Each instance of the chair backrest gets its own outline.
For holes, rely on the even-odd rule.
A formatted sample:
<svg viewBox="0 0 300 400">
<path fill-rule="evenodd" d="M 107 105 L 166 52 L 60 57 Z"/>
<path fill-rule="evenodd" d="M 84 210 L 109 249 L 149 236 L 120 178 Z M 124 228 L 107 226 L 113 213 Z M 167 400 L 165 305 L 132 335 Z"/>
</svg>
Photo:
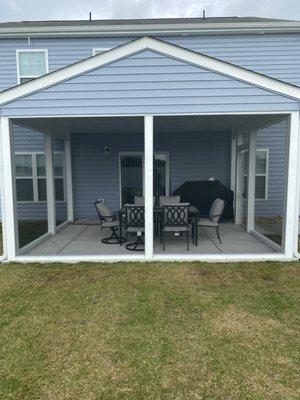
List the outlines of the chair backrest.
<svg viewBox="0 0 300 400">
<path fill-rule="evenodd" d="M 104 221 L 111 221 L 115 218 L 113 218 L 111 210 L 105 204 L 103 199 L 99 199 L 94 203 L 97 211 L 97 213 L 101 224 Z"/>
<path fill-rule="evenodd" d="M 135 205 L 144 206 L 144 197 L 142 196 L 136 196 L 135 195 L 134 200 Z"/>
<path fill-rule="evenodd" d="M 224 200 L 218 198 L 214 200 L 210 209 L 209 216 L 210 220 L 216 223 L 218 223 L 222 215 L 224 208 L 225 204 Z"/>
<path fill-rule="evenodd" d="M 179 204 L 167 204 L 163 205 L 163 223 L 164 227 L 169 226 L 167 227 L 178 226 L 188 226 L 189 218 L 189 203 L 181 203 Z"/>
<path fill-rule="evenodd" d="M 135 228 L 139 228 L 144 227 L 145 223 L 145 216 L 144 218 L 145 211 L 145 207 L 142 205 L 138 205 L 126 204 L 125 207 L 126 227 Z"/>
<path fill-rule="evenodd" d="M 135 196 L 134 199 L 134 204 L 137 205 L 144 206 L 145 204 L 145 198 L 142 196 Z M 153 204 L 155 204 L 155 198 L 153 195 Z"/>
<path fill-rule="evenodd" d="M 177 196 L 159 196 L 159 204 L 160 206 L 167 205 L 179 204 L 180 202 L 180 197 L 179 195 Z"/>
</svg>

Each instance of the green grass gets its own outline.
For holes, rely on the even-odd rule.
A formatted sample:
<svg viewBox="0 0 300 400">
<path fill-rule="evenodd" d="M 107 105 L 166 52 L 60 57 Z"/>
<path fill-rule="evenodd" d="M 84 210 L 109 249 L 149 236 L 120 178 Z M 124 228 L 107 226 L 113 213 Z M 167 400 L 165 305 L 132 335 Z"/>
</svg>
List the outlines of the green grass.
<svg viewBox="0 0 300 400">
<path fill-rule="evenodd" d="M 34 240 L 46 233 L 47 233 L 48 229 L 48 224 L 47 220 L 43 220 L 39 221 L 18 221 L 19 244 L 19 249 L 26 245 L 30 243 Z"/>
<path fill-rule="evenodd" d="M 151 399 L 189 400 L 260 399 L 298 399 L 299 357 L 299 293 L 300 269 L 296 263 L 203 264 L 197 263 L 93 264 L 3 265 L 0 270 L 0 398 L 17 400 L 40 399 L 47 400 L 82 399 L 86 400 Z"/>
</svg>

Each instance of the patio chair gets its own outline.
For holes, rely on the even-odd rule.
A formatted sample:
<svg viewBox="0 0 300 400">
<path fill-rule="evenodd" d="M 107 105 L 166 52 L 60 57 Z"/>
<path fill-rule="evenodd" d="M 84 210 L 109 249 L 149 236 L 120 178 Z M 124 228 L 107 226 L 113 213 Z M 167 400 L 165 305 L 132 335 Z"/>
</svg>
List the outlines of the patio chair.
<svg viewBox="0 0 300 400">
<path fill-rule="evenodd" d="M 180 202 L 180 196 L 159 196 L 159 206 L 168 205 L 179 204 Z"/>
<path fill-rule="evenodd" d="M 135 196 L 134 199 L 134 204 L 137 205 L 144 206 L 145 204 L 145 198 L 142 196 Z M 153 205 L 155 205 L 155 198 L 153 195 Z"/>
<path fill-rule="evenodd" d="M 119 218 L 117 213 L 113 214 L 109 208 L 105 204 L 103 199 L 99 199 L 94 203 L 99 218 L 101 230 L 106 229 L 111 229 L 111 236 L 103 239 L 100 241 L 104 244 L 117 244 L 124 243 L 127 239 L 120 237 L 117 233 L 119 229 Z"/>
<path fill-rule="evenodd" d="M 144 245 L 143 236 L 145 229 L 145 219 L 144 215 L 145 213 L 145 208 L 143 205 L 139 205 L 125 204 L 125 226 L 126 234 L 130 233 L 132 234 L 136 233 L 136 239 L 134 242 L 126 244 L 126 249 L 132 251 L 144 251 Z"/>
<path fill-rule="evenodd" d="M 213 202 L 209 212 L 209 216 L 207 217 L 201 217 L 194 222 L 194 232 L 195 244 L 197 247 L 198 243 L 198 231 L 199 227 L 215 228 L 217 236 L 219 240 L 220 244 L 222 244 L 221 238 L 220 235 L 220 229 L 219 222 L 224 210 L 225 204 L 224 200 L 217 198 Z"/>
<path fill-rule="evenodd" d="M 186 233 L 186 240 L 187 250 L 189 250 L 189 233 L 190 229 L 189 224 L 189 203 L 181 203 L 179 204 L 167 204 L 163 205 L 163 212 L 161 230 L 161 242 L 163 245 L 163 249 L 165 252 L 165 234 L 168 232 L 172 232 L 176 235 L 182 235 L 182 233 Z"/>
</svg>

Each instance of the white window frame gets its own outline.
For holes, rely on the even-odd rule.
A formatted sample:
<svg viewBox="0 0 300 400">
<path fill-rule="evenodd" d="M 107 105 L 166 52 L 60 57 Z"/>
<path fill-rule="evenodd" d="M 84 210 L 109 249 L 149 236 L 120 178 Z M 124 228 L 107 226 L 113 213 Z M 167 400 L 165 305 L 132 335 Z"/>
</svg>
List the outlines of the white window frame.
<svg viewBox="0 0 300 400">
<path fill-rule="evenodd" d="M 97 48 L 93 48 L 92 51 L 93 56 L 97 55 L 97 52 L 98 51 L 102 53 L 98 53 L 99 54 L 100 54 L 111 49 L 111 47 L 101 47 Z"/>
<path fill-rule="evenodd" d="M 122 186 L 121 172 L 122 174 L 121 165 L 121 157 L 124 156 L 141 156 L 142 158 L 142 168 L 144 172 L 144 153 L 145 152 L 137 151 L 130 151 L 126 152 L 119 152 L 119 200 L 120 208 L 122 208 L 122 189 L 121 184 Z M 164 154 L 166 157 L 166 183 L 165 181 L 166 187 L 166 195 L 169 196 L 170 185 L 169 172 L 169 152 L 167 151 L 154 151 L 154 155 L 159 154 Z M 143 197 L 144 195 L 145 189 L 144 184 L 145 186 L 145 180 L 144 173 L 143 174 Z"/>
<path fill-rule="evenodd" d="M 30 155 L 32 162 L 32 176 L 23 177 L 16 177 L 16 179 L 32 179 L 33 183 L 33 200 L 25 200 L 17 201 L 18 204 L 27 203 L 25 204 L 32 203 L 48 203 L 44 200 L 39 200 L 38 193 L 38 179 L 46 179 L 46 176 L 37 176 L 37 155 L 45 155 L 45 152 L 41 151 L 37 151 L 31 152 L 27 151 L 16 151 L 13 155 Z M 62 163 L 63 161 L 63 176 L 54 176 L 54 181 L 57 177 L 59 179 L 63 179 L 63 200 L 57 200 L 56 203 L 62 203 L 66 202 L 66 172 L 65 151 L 55 151 L 54 154 L 62 154 L 63 158 Z"/>
<path fill-rule="evenodd" d="M 255 153 L 262 152 L 266 153 L 266 171 L 263 175 L 263 173 L 255 173 L 255 178 L 261 176 L 265 177 L 265 197 L 263 198 L 257 198 L 255 195 L 255 201 L 267 201 L 268 199 L 268 192 L 269 172 L 269 149 L 267 148 L 257 148 Z M 248 152 L 249 151 L 245 150 L 242 152 L 243 156 L 243 166 L 245 161 L 244 154 Z M 244 177 L 248 176 L 247 175 L 244 171 L 243 176 Z"/>
<path fill-rule="evenodd" d="M 45 55 L 45 67 L 46 71 L 45 74 L 48 74 L 49 72 L 49 66 L 48 53 L 48 49 L 28 48 L 26 49 L 17 49 L 16 52 L 16 59 L 17 73 L 17 77 L 18 85 L 22 84 L 21 83 L 21 79 L 23 78 L 34 79 L 39 77 L 42 75 L 27 75 L 21 76 L 20 74 L 19 57 L 19 53 L 38 52 L 43 52 Z"/>
</svg>

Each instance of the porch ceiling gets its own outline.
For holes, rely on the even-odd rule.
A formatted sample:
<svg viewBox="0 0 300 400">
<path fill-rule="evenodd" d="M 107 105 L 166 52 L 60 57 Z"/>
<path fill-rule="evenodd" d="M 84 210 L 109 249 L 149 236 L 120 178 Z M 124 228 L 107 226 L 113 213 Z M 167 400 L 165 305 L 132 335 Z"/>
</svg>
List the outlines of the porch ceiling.
<svg viewBox="0 0 300 400">
<path fill-rule="evenodd" d="M 172 132 L 176 133 L 185 132 L 216 131 L 227 131 L 236 128 L 248 130 L 250 129 L 260 129 L 266 126 L 280 121 L 287 117 L 283 114 L 250 114 L 246 115 L 189 115 L 159 116 L 154 118 L 154 129 L 155 133 L 163 133 Z M 143 131 L 143 117 L 71 117 L 69 118 L 37 118 L 15 119 L 14 122 L 19 125 L 41 132 L 53 134 L 57 136 L 63 136 L 68 133 L 80 133 L 84 134 L 93 133 L 102 133 L 111 134 L 123 132 L 124 133 L 138 133 Z"/>
</svg>

